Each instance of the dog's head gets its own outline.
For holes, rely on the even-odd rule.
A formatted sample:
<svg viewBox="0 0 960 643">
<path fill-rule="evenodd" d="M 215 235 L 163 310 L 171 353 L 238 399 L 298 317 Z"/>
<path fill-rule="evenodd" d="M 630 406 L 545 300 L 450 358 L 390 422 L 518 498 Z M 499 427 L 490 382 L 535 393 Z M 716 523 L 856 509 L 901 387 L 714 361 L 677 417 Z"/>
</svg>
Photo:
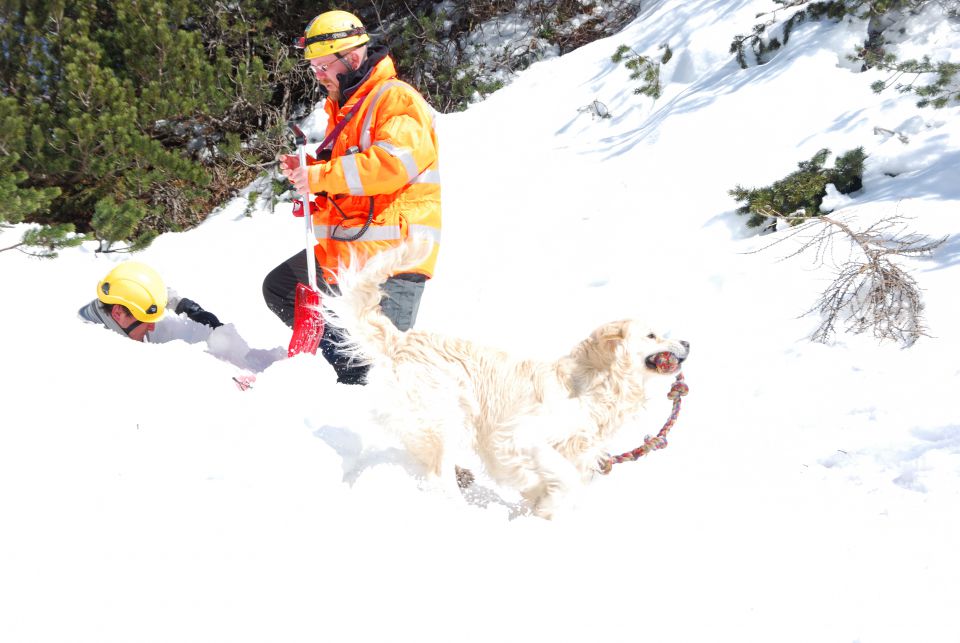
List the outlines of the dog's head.
<svg viewBox="0 0 960 643">
<path fill-rule="evenodd" d="M 623 320 L 606 324 L 596 330 L 588 341 L 593 344 L 594 355 L 607 363 L 607 368 L 628 372 L 645 380 L 652 376 L 675 373 L 689 356 L 689 342 L 666 338 L 644 323 L 634 320 Z"/>
</svg>

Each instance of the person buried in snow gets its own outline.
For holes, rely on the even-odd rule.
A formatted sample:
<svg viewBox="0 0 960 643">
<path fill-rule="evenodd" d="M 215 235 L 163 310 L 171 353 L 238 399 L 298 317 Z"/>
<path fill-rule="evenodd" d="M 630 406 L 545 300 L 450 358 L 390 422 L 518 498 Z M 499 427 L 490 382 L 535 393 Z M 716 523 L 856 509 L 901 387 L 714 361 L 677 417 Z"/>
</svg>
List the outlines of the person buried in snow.
<svg viewBox="0 0 960 643">
<path fill-rule="evenodd" d="M 181 297 L 174 291 L 166 287 L 160 275 L 148 265 L 133 260 L 116 265 L 97 285 L 97 297 L 80 309 L 78 313 L 85 321 L 96 323 L 136 341 L 158 343 L 178 338 L 185 339 L 182 323 L 178 323 L 177 317 L 165 316 L 166 309 L 172 309 L 175 313 L 204 326 L 207 334 L 222 325 L 216 315 L 204 309 L 193 300 Z"/>
</svg>

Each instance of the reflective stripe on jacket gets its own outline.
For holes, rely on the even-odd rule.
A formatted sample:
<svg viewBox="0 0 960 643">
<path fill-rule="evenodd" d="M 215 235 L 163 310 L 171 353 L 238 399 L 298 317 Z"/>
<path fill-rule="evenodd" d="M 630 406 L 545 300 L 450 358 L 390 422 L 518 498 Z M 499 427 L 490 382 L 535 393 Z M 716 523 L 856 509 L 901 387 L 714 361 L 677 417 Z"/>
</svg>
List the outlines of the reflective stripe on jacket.
<svg viewBox="0 0 960 643">
<path fill-rule="evenodd" d="M 361 259 L 398 244 L 412 234 L 429 235 L 435 242 L 431 257 L 412 271 L 432 278 L 440 240 L 441 222 L 439 162 L 433 110 L 415 89 L 397 78 L 393 61 L 387 56 L 374 66 L 368 78 L 349 98 L 343 107 L 328 99 L 325 106 L 328 117 L 327 134 L 362 100 L 362 105 L 334 142 L 331 160 L 310 165 L 308 171 L 311 192 L 320 195 L 314 200 L 318 208 L 313 215 L 314 230 L 318 241 L 315 251 L 325 282 L 335 283 L 338 264 L 349 265 L 351 248 Z"/>
</svg>

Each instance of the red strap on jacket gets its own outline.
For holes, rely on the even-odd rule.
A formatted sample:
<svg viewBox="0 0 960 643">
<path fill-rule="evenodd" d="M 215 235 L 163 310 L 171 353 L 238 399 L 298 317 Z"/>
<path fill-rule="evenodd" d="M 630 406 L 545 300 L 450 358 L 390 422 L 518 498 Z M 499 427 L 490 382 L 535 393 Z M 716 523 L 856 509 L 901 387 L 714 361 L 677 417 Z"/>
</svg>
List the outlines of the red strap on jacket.
<svg viewBox="0 0 960 643">
<path fill-rule="evenodd" d="M 303 206 L 303 199 L 297 199 L 293 204 L 292 214 L 296 217 L 304 217 Z M 311 201 L 310 204 L 310 211 L 311 215 L 317 212 L 319 209 L 315 202 Z"/>
</svg>

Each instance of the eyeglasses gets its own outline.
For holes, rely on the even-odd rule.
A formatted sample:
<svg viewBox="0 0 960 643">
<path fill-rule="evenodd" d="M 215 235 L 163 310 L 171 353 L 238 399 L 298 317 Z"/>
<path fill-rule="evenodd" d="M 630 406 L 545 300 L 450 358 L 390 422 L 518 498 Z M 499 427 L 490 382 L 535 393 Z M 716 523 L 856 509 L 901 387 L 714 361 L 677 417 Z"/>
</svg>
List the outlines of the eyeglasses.
<svg viewBox="0 0 960 643">
<path fill-rule="evenodd" d="M 350 66 L 347 62 L 344 53 L 348 53 L 353 50 L 347 50 L 344 52 L 340 52 L 333 54 L 337 59 L 326 63 L 318 64 L 315 62 L 319 59 L 311 59 L 309 62 L 312 68 L 316 71 L 326 74 L 337 62 L 341 62 L 348 71 L 352 68 Z"/>
<path fill-rule="evenodd" d="M 311 60 L 310 64 L 313 69 L 318 71 L 322 73 L 327 73 L 331 66 L 340 60 L 339 57 L 338 59 L 325 64 L 316 64 Z"/>
</svg>

